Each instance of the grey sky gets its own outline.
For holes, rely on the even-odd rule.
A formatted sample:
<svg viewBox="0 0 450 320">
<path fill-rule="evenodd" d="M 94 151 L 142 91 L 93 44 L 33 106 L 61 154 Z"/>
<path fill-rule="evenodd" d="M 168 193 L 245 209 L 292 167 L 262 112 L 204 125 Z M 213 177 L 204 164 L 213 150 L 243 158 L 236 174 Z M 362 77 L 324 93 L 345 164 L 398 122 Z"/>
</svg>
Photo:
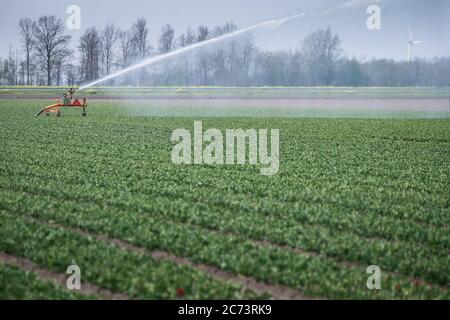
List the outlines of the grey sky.
<svg viewBox="0 0 450 320">
<path fill-rule="evenodd" d="M 129 0 L 125 1 L 97 0 L 0 0 L 0 56 L 5 57 L 8 53 L 10 44 L 15 49 L 19 48 L 18 37 L 18 20 L 23 17 L 35 19 L 44 14 L 54 14 L 65 21 L 67 17 L 66 10 L 69 5 L 74 4 L 80 6 L 82 13 L 82 21 L 81 30 L 67 32 L 73 36 L 72 47 L 76 47 L 79 35 L 87 28 L 93 26 L 101 28 L 109 21 L 114 22 L 123 29 L 129 28 L 138 17 L 146 17 L 150 25 L 150 41 L 155 47 L 161 27 L 168 23 L 172 24 L 178 33 L 184 31 L 188 25 L 195 28 L 201 24 L 212 26 L 232 21 L 242 27 L 266 20 L 283 17 L 302 12 L 318 10 L 344 2 L 346 0 L 318 0 L 314 1 L 296 0 L 228 0 L 224 1 L 200 0 L 166 0 L 162 1 L 150 0 Z M 342 37 L 343 47 L 347 54 L 358 58 L 385 57 L 397 59 L 407 59 L 408 26 L 412 27 L 415 37 L 425 42 L 415 47 L 414 54 L 419 57 L 450 56 L 450 0 L 384 0 L 382 6 L 382 29 L 378 31 L 369 31 L 366 27 L 366 5 L 358 8 L 343 9 L 327 15 L 303 18 L 290 22 L 278 29 L 256 34 L 255 40 L 258 46 L 269 49 L 293 49 L 299 47 L 302 38 L 311 31 L 329 26 Z"/>
</svg>

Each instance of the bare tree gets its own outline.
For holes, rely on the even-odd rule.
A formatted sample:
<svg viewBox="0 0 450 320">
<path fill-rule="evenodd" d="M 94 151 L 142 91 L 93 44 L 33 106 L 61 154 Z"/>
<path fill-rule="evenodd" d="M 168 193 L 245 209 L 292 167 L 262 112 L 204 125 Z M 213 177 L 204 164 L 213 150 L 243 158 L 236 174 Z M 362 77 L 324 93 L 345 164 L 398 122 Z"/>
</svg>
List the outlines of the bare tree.
<svg viewBox="0 0 450 320">
<path fill-rule="evenodd" d="M 128 66 L 131 62 L 135 52 L 135 48 L 133 38 L 130 32 L 128 31 L 119 31 L 119 42 L 121 58 L 121 67 L 124 68 Z"/>
<path fill-rule="evenodd" d="M 112 22 L 111 24 L 107 24 L 101 35 L 103 53 L 105 62 L 105 67 L 106 75 L 110 73 L 114 57 L 114 49 L 118 36 L 118 30 Z"/>
<path fill-rule="evenodd" d="M 62 84 L 63 76 L 64 69 L 66 64 L 72 56 L 72 51 L 68 49 L 64 49 L 66 50 L 59 50 L 55 56 L 55 66 L 54 70 L 57 87 L 58 86 Z"/>
<path fill-rule="evenodd" d="M 177 45 L 181 48 L 186 47 L 187 45 L 186 37 L 185 34 L 181 34 L 178 38 L 177 41 Z"/>
<path fill-rule="evenodd" d="M 79 47 L 81 55 L 81 60 L 82 80 L 91 80 L 99 78 L 100 69 L 100 65 L 101 43 L 99 35 L 95 27 L 86 30 L 80 38 L 80 45 Z"/>
<path fill-rule="evenodd" d="M 0 56 L 0 85 L 3 85 L 4 71 L 4 66 L 2 58 Z"/>
<path fill-rule="evenodd" d="M 139 60 L 143 60 L 148 53 L 149 49 L 148 41 L 147 36 L 148 38 L 148 33 L 147 20 L 144 18 L 139 18 L 133 26 L 132 31 L 132 35 L 135 49 L 136 48 Z M 144 86 L 146 82 L 145 71 L 143 67 L 140 73 L 140 80 L 139 82 L 141 86 Z"/>
<path fill-rule="evenodd" d="M 63 69 L 63 72 L 65 76 L 67 83 L 67 85 L 72 86 L 76 85 L 75 84 L 76 73 L 76 69 L 74 65 L 71 63 L 67 63 Z"/>
<path fill-rule="evenodd" d="M 39 18 L 38 22 L 33 24 L 33 29 L 35 37 L 33 44 L 36 49 L 40 61 L 41 67 L 47 74 L 47 85 L 51 85 L 52 81 L 52 73 L 55 63 L 55 58 L 59 52 L 66 49 L 71 37 L 64 34 L 64 26 L 62 20 L 58 19 L 54 16 L 44 16 Z"/>
<path fill-rule="evenodd" d="M 334 36 L 329 26 L 327 29 L 314 32 L 309 35 L 304 39 L 302 47 L 303 49 L 303 53 L 307 67 L 307 75 L 311 82 L 312 83 L 316 83 L 320 85 L 331 85 L 334 75 L 336 67 L 336 63 L 341 53 L 340 45 L 341 41 L 337 34 Z"/>
<path fill-rule="evenodd" d="M 8 59 L 5 59 L 3 64 L 2 73 L 2 77 L 4 80 L 4 84 L 9 84 L 9 63 Z"/>
<path fill-rule="evenodd" d="M 139 55 L 139 59 L 144 59 L 148 52 L 148 33 L 147 20 L 144 18 L 139 18 L 135 24 L 133 25 L 132 32 L 133 40 L 135 43 L 136 48 Z"/>
<path fill-rule="evenodd" d="M 10 44 L 9 50 L 9 54 L 7 59 L 5 59 L 4 65 L 4 69 L 3 71 L 5 80 L 7 85 L 17 85 L 18 73 L 17 56 L 17 52 L 15 58 L 14 54 L 13 49 L 11 45 Z"/>
<path fill-rule="evenodd" d="M 27 83 L 29 85 L 31 84 L 30 71 L 30 65 L 31 57 L 33 46 L 33 42 L 34 32 L 33 23 L 30 18 L 20 19 L 19 24 L 20 32 L 22 39 L 22 46 L 25 53 L 25 67 L 26 71 Z"/>
<path fill-rule="evenodd" d="M 174 78 L 178 79 L 179 83 L 183 83 L 186 85 L 191 85 L 193 82 L 193 72 L 194 64 L 192 63 L 193 59 L 193 53 L 187 53 L 178 59 L 178 66 L 179 74 Z M 194 44 L 196 39 L 195 34 L 191 27 L 187 27 L 186 34 L 181 34 L 178 38 L 178 47 L 185 47 Z"/>
<path fill-rule="evenodd" d="M 209 30 L 207 26 L 199 26 L 198 29 L 198 34 L 197 41 L 200 42 L 207 40 L 209 36 Z"/>
<path fill-rule="evenodd" d="M 186 45 L 188 46 L 194 43 L 195 41 L 195 34 L 191 27 L 188 27 L 186 33 Z"/>
<path fill-rule="evenodd" d="M 210 59 L 208 52 L 204 51 L 200 51 L 198 55 L 198 61 L 200 73 L 200 80 L 199 84 L 203 85 L 207 85 L 208 81 L 208 75 L 209 71 Z M 198 27 L 197 43 L 198 42 L 202 42 L 208 39 L 209 37 L 209 30 L 208 26 L 203 26 L 203 25 Z"/>
<path fill-rule="evenodd" d="M 26 65 L 25 61 L 21 61 L 19 64 L 18 75 L 18 84 L 23 86 L 24 85 L 26 84 L 25 79 L 26 68 L 25 64 Z"/>
<path fill-rule="evenodd" d="M 253 57 L 255 53 L 255 46 L 252 37 L 248 37 L 242 42 L 241 46 L 240 55 L 241 55 L 240 60 L 240 70 L 239 74 L 240 78 L 239 84 L 242 85 L 247 86 L 249 85 L 250 71 L 250 67 L 252 63 Z"/>
<path fill-rule="evenodd" d="M 159 52 L 162 53 L 166 53 L 171 51 L 173 46 L 175 31 L 173 27 L 169 24 L 168 24 L 162 28 L 160 37 L 159 42 Z"/>
</svg>

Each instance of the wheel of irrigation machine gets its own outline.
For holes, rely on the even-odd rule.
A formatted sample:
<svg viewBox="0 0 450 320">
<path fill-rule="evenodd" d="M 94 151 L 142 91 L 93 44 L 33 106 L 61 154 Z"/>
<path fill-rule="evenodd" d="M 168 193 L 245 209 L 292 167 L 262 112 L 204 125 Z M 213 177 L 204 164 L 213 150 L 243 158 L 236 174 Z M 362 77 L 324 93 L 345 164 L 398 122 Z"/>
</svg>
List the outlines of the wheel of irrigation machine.
<svg viewBox="0 0 450 320">
<path fill-rule="evenodd" d="M 82 117 L 86 117 L 87 116 L 86 112 L 82 112 Z"/>
<path fill-rule="evenodd" d="M 56 117 L 61 117 L 61 113 L 62 112 L 58 111 L 57 110 Z"/>
</svg>

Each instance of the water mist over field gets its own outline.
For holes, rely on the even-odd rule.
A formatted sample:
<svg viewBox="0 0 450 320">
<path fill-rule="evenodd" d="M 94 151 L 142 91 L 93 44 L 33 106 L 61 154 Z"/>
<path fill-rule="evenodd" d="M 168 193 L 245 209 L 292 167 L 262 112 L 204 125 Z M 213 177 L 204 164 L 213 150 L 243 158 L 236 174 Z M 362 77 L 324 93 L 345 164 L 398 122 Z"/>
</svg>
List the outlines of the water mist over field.
<svg viewBox="0 0 450 320">
<path fill-rule="evenodd" d="M 135 64 L 87 84 L 81 86 L 78 90 L 82 90 L 90 87 L 99 84 L 127 73 L 153 64 L 158 63 L 191 51 L 209 46 L 256 30 L 266 28 L 271 29 L 275 29 L 287 22 L 301 17 L 319 15 L 330 14 L 342 9 L 352 8 L 368 4 L 368 0 L 352 0 L 327 9 L 308 13 L 301 13 L 279 19 L 271 20 L 260 23 L 217 37 L 169 52 L 170 53 L 163 54 L 145 59 L 139 63 Z"/>
</svg>

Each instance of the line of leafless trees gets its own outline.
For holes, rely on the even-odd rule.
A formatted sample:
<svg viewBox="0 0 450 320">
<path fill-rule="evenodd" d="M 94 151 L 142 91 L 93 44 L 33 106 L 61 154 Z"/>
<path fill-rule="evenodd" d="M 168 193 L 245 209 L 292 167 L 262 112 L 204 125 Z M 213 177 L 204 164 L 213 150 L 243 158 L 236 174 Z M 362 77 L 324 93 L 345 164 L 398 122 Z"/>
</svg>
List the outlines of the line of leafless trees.
<svg viewBox="0 0 450 320">
<path fill-rule="evenodd" d="M 71 57 L 72 53 L 68 46 L 70 41 L 70 36 L 64 35 L 64 26 L 62 21 L 53 16 L 44 16 L 35 21 L 28 19 L 21 19 L 19 23 L 19 28 L 21 37 L 22 55 L 18 51 L 14 52 L 11 48 L 8 59 L 0 59 L 0 82 L 3 84 L 15 85 L 20 84 L 44 84 L 61 83 L 63 78 L 63 71 L 67 61 Z"/>
<path fill-rule="evenodd" d="M 310 86 L 329 85 L 352 86 L 450 86 L 450 57 L 427 59 L 416 59 L 412 62 L 402 62 L 386 59 L 375 59 L 363 61 L 348 57 L 342 52 L 340 37 L 327 28 L 310 34 L 303 40 L 300 48 L 294 51 L 264 51 L 257 48 L 250 36 L 243 36 L 200 50 L 175 57 L 162 63 L 139 70 L 112 80 L 107 85 L 181 85 L 185 86 L 200 85 L 245 86 Z M 100 30 L 94 27 L 86 29 L 81 36 L 75 50 L 71 49 L 71 37 L 65 34 L 63 22 L 53 16 L 44 16 L 35 21 L 28 19 L 20 19 L 19 26 L 21 41 L 20 51 L 11 49 L 8 57 L 4 59 L 0 58 L 0 85 L 71 85 L 80 84 L 112 73 L 151 56 L 170 52 L 176 49 L 235 31 L 238 27 L 231 22 L 213 28 L 203 25 L 195 29 L 190 28 L 177 35 L 174 28 L 169 24 L 163 26 L 155 48 L 150 45 L 148 21 L 144 18 L 140 18 L 127 30 L 120 30 L 115 24 L 110 23 Z"/>
</svg>

